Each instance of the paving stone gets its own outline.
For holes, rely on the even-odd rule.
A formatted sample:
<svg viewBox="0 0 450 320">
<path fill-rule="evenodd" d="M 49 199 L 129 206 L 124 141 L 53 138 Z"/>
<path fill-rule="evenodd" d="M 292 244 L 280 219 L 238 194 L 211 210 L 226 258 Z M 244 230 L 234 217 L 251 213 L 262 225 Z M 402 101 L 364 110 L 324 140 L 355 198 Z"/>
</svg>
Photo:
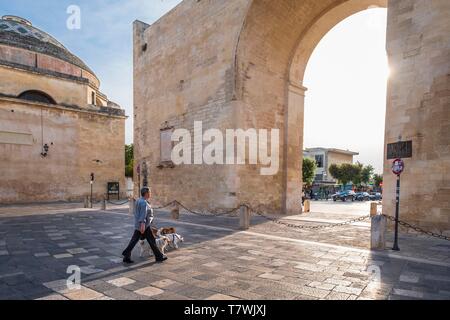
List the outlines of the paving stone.
<svg viewBox="0 0 450 320">
<path fill-rule="evenodd" d="M 66 243 L 62 243 L 58 244 L 59 247 L 64 248 L 76 246 L 77 245 L 73 242 L 70 242 Z"/>
<path fill-rule="evenodd" d="M 83 248 L 74 248 L 72 249 L 67 249 L 67 252 L 73 255 L 87 253 L 88 251 Z"/>
<path fill-rule="evenodd" d="M 352 282 L 346 280 L 342 280 L 331 278 L 330 278 L 325 281 L 325 282 L 336 285 L 341 286 L 348 286 L 352 284 Z"/>
<path fill-rule="evenodd" d="M 415 276 L 403 275 L 400 276 L 400 280 L 401 282 L 414 283 L 418 283 L 419 281 L 419 277 Z"/>
<path fill-rule="evenodd" d="M 80 270 L 83 274 L 90 275 L 102 272 L 103 271 L 105 270 L 101 269 L 95 268 L 95 266 L 84 266 L 80 268 Z"/>
<path fill-rule="evenodd" d="M 350 296 L 349 294 L 336 292 L 332 292 L 328 295 L 327 295 L 325 299 L 328 300 L 347 300 Z"/>
<path fill-rule="evenodd" d="M 135 283 L 136 281 L 132 279 L 124 277 L 120 277 L 122 278 L 118 278 L 111 280 L 107 281 L 107 283 L 111 284 L 117 287 L 122 287 Z"/>
<path fill-rule="evenodd" d="M 309 296 L 321 299 L 325 298 L 328 294 L 329 296 L 330 291 L 316 288 L 312 288 L 307 286 L 303 286 L 299 291 L 300 294 Z"/>
<path fill-rule="evenodd" d="M 308 285 L 311 287 L 326 290 L 330 291 L 336 287 L 334 286 L 336 285 L 327 283 L 319 282 L 313 282 Z"/>
<path fill-rule="evenodd" d="M 83 286 L 82 285 L 81 289 L 73 290 L 69 290 L 63 293 L 65 297 L 66 297 L 71 300 L 93 300 L 99 298 L 103 296 L 103 294 Z"/>
<path fill-rule="evenodd" d="M 333 289 L 333 291 L 334 291 L 342 293 L 346 293 L 352 295 L 360 295 L 362 291 L 362 289 L 349 287 L 339 286 L 338 286 Z"/>
<path fill-rule="evenodd" d="M 222 264 L 215 262 L 212 262 L 208 263 L 202 265 L 209 268 L 214 268 L 222 266 Z"/>
<path fill-rule="evenodd" d="M 282 280 L 285 276 L 274 274 L 268 273 L 266 273 L 259 276 L 259 278 L 260 278 L 272 280 Z"/>
<path fill-rule="evenodd" d="M 257 259 L 255 257 L 245 256 L 241 256 L 239 257 L 238 258 L 238 259 L 248 261 L 253 261 Z"/>
<path fill-rule="evenodd" d="M 180 284 L 179 283 L 170 279 L 166 279 L 151 283 L 152 286 L 163 289 L 176 285 Z"/>
<path fill-rule="evenodd" d="M 152 286 L 148 286 L 150 287 L 147 287 L 134 291 L 136 294 L 145 296 L 149 297 L 153 297 L 161 294 L 165 291 Z"/>
<path fill-rule="evenodd" d="M 56 294 L 51 294 L 53 295 L 49 295 L 41 298 L 35 299 L 38 300 L 68 300 L 68 298 L 67 298 L 62 295 Z"/>
<path fill-rule="evenodd" d="M 59 259 L 64 259 L 73 257 L 73 255 L 66 253 L 68 254 L 60 254 L 54 255 L 54 258 Z"/>
<path fill-rule="evenodd" d="M 394 288 L 393 290 L 393 294 L 398 296 L 402 296 L 407 297 L 420 299 L 424 298 L 424 294 L 421 292 L 410 290 L 398 289 Z"/>
<path fill-rule="evenodd" d="M 47 252 L 39 252 L 41 253 L 37 253 L 33 255 L 38 258 L 44 257 L 48 257 L 51 255 Z"/>
</svg>

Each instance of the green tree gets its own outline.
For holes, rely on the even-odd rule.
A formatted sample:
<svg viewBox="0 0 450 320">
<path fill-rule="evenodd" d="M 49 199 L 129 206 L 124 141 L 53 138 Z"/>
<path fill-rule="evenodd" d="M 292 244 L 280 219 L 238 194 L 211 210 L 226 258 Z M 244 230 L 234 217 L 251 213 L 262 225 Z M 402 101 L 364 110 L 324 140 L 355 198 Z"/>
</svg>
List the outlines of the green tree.
<svg viewBox="0 0 450 320">
<path fill-rule="evenodd" d="M 373 178 L 375 186 L 375 187 L 380 188 L 383 182 L 383 175 L 378 174 L 374 174 Z"/>
<path fill-rule="evenodd" d="M 358 162 L 355 164 L 353 164 L 351 169 L 348 169 L 352 172 L 350 173 L 352 177 L 351 182 L 356 186 L 361 186 L 363 182 L 362 171 L 363 173 L 364 168 L 363 164 L 362 164 Z"/>
<path fill-rule="evenodd" d="M 374 170 L 373 166 L 369 165 L 368 165 L 364 167 L 363 166 L 361 173 L 361 182 L 367 185 L 371 182 L 373 174 L 374 174 Z"/>
<path fill-rule="evenodd" d="M 134 172 L 134 145 L 132 144 L 128 145 L 125 145 L 125 173 L 126 177 L 128 177 L 133 178 Z"/>
<path fill-rule="evenodd" d="M 309 158 L 304 158 L 303 161 L 303 181 L 307 186 L 311 186 L 313 184 L 315 177 L 317 167 L 317 163 L 313 160 Z"/>
<path fill-rule="evenodd" d="M 360 181 L 361 177 L 361 172 L 362 168 L 361 164 L 346 164 L 348 163 L 339 165 L 334 164 L 329 167 L 329 171 L 332 177 L 338 181 L 341 185 L 345 186 L 351 182 L 356 184 Z"/>
</svg>

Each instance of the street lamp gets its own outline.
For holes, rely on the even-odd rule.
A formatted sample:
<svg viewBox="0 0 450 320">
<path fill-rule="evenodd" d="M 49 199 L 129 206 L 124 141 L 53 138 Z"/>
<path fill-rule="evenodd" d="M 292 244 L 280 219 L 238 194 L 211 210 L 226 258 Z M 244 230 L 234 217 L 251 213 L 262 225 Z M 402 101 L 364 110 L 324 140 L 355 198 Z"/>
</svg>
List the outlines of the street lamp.
<svg viewBox="0 0 450 320">
<path fill-rule="evenodd" d="M 42 148 L 41 156 L 43 157 L 47 157 L 48 156 L 49 148 L 48 144 L 44 144 Z"/>
</svg>

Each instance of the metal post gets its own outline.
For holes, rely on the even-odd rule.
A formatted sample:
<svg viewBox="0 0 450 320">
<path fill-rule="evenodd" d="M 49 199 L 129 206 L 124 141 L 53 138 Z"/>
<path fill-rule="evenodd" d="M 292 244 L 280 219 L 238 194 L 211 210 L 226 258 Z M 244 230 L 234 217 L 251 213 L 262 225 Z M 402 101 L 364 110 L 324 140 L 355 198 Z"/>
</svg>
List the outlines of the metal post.
<svg viewBox="0 0 450 320">
<path fill-rule="evenodd" d="M 106 197 L 103 197 L 102 206 L 102 208 L 101 208 L 104 212 L 106 209 L 106 201 L 107 203 Z"/>
<path fill-rule="evenodd" d="M 93 181 L 91 181 L 90 186 L 91 186 L 90 193 L 90 208 L 93 208 Z"/>
<path fill-rule="evenodd" d="M 398 243 L 399 223 L 399 219 L 400 199 L 400 176 L 399 174 L 397 180 L 396 199 L 396 204 L 395 223 L 395 237 L 393 249 L 395 251 L 400 251 L 400 249 Z"/>
</svg>

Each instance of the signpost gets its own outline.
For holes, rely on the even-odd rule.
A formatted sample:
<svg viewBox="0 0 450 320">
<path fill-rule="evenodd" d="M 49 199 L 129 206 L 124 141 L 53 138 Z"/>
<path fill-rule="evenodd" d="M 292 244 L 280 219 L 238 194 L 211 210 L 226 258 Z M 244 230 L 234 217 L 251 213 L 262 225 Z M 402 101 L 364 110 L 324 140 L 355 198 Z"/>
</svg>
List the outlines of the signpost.
<svg viewBox="0 0 450 320">
<path fill-rule="evenodd" d="M 107 199 L 110 200 L 110 195 L 117 195 L 117 199 L 120 200 L 120 184 L 117 182 L 108 182 L 107 187 Z"/>
<path fill-rule="evenodd" d="M 387 149 L 387 158 L 388 160 L 401 159 L 412 158 L 413 149 L 412 148 L 412 141 L 398 141 L 400 142 L 388 144 Z"/>
<path fill-rule="evenodd" d="M 396 203 L 395 224 L 395 237 L 393 249 L 395 251 L 400 251 L 398 243 L 399 223 L 399 219 L 400 197 L 400 178 L 405 168 L 404 160 L 400 159 L 395 159 L 392 166 L 392 171 L 397 177 L 396 199 Z"/>
</svg>

